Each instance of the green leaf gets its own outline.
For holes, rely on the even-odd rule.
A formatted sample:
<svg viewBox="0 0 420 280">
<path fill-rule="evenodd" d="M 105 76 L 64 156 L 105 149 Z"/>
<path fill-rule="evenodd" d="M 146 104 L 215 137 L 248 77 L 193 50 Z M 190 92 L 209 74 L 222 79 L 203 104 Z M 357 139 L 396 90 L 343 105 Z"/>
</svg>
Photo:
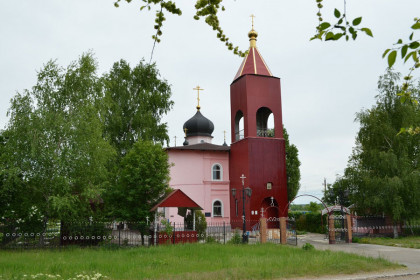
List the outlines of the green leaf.
<svg viewBox="0 0 420 280">
<path fill-rule="evenodd" d="M 335 9 L 334 12 L 334 14 L 336 18 L 340 18 L 341 14 L 339 10 Z"/>
<path fill-rule="evenodd" d="M 403 43 L 402 39 L 399 39 L 397 43 L 398 44 L 402 44 Z"/>
<path fill-rule="evenodd" d="M 416 52 L 414 51 L 411 52 L 405 57 L 404 62 L 405 62 Z"/>
<path fill-rule="evenodd" d="M 409 37 L 410 40 L 412 40 L 414 33 L 413 31 Z"/>
<path fill-rule="evenodd" d="M 386 58 L 385 57 L 387 54 L 391 49 L 386 49 L 383 54 L 382 57 L 382 58 Z"/>
<path fill-rule="evenodd" d="M 408 45 L 404 45 L 401 49 L 401 58 L 404 58 L 406 54 L 408 49 Z"/>
<path fill-rule="evenodd" d="M 361 28 L 361 31 L 365 32 L 367 35 L 373 37 L 372 31 L 368 28 Z"/>
<path fill-rule="evenodd" d="M 410 43 L 409 47 L 412 49 L 417 49 L 420 45 L 420 43 L 416 41 L 415 41 L 411 43 Z"/>
<path fill-rule="evenodd" d="M 325 39 L 326 41 L 330 40 L 334 40 L 334 33 L 332 32 L 328 32 L 326 35 Z"/>
<path fill-rule="evenodd" d="M 319 26 L 320 30 L 324 30 L 330 27 L 331 25 L 331 24 L 327 22 L 324 22 Z"/>
<path fill-rule="evenodd" d="M 415 30 L 418 29 L 420 29 L 420 22 L 418 22 L 414 24 L 411 28 Z"/>
<path fill-rule="evenodd" d="M 401 128 L 397 135 L 397 136 L 401 134 L 406 132 L 406 128 Z"/>
<path fill-rule="evenodd" d="M 336 40 L 336 41 L 340 39 L 344 34 L 342 33 L 338 33 L 334 35 L 334 40 Z"/>
<path fill-rule="evenodd" d="M 354 27 L 355 26 L 356 26 L 360 24 L 362 20 L 362 17 L 357 17 L 359 18 L 355 18 L 352 23 Z"/>
<path fill-rule="evenodd" d="M 396 59 L 397 53 L 396 49 L 395 51 L 394 49 L 388 56 L 388 64 L 389 68 L 393 68 L 392 67 L 394 64 Z"/>
</svg>

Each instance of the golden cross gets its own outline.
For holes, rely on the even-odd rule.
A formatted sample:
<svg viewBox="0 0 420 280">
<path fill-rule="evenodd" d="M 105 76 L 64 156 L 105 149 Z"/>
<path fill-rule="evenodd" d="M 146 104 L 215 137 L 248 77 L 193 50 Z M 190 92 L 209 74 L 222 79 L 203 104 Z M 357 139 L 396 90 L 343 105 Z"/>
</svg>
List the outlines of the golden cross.
<svg viewBox="0 0 420 280">
<path fill-rule="evenodd" d="M 254 19 L 256 16 L 252 14 L 250 16 L 252 19 L 252 31 L 254 28 Z"/>
<path fill-rule="evenodd" d="M 222 131 L 224 132 L 224 140 L 226 143 L 226 131 Z"/>
<path fill-rule="evenodd" d="M 185 128 L 184 127 L 185 137 L 187 137 L 187 130 L 189 129 Z"/>
<path fill-rule="evenodd" d="M 200 104 L 199 106 L 200 97 L 199 99 L 200 90 L 205 90 L 202 88 L 200 88 L 200 86 L 195 87 L 197 88 L 193 88 L 193 90 L 197 90 L 197 94 L 198 94 L 197 98 L 198 104 L 196 108 L 199 110 L 200 110 Z"/>
</svg>

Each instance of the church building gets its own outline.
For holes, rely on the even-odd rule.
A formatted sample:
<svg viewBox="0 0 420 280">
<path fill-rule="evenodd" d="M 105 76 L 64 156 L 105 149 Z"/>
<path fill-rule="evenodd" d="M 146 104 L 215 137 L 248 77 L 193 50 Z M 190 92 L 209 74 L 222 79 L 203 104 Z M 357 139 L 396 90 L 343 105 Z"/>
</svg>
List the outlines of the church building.
<svg viewBox="0 0 420 280">
<path fill-rule="evenodd" d="M 203 115 L 198 104 L 196 114 L 184 123 L 185 142 L 180 146 L 166 148 L 171 166 L 170 175 L 170 187 L 182 191 L 202 208 L 208 224 L 224 222 L 229 223 L 235 228 L 242 228 L 244 212 L 247 222 L 246 229 L 251 230 L 261 217 L 272 218 L 267 227 L 278 227 L 279 218 L 287 216 L 287 187 L 285 153 L 285 142 L 283 134 L 280 79 L 272 75 L 256 46 L 258 33 L 253 28 L 248 34 L 250 45 L 248 52 L 230 86 L 231 122 L 231 145 L 218 145 L 212 143 L 214 124 Z M 176 208 L 167 208 L 164 215 L 172 222 L 182 222 L 183 218 Z M 268 120 L 271 115 L 274 121 L 274 127 L 268 127 Z M 198 93 L 201 88 L 197 87 Z"/>
</svg>

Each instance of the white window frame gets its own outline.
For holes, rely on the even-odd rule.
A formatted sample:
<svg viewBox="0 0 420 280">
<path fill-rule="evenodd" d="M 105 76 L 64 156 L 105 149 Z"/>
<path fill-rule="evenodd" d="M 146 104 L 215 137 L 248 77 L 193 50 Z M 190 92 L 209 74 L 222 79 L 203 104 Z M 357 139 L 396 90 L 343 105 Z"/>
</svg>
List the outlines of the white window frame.
<svg viewBox="0 0 420 280">
<path fill-rule="evenodd" d="M 224 217 L 224 208 L 222 200 L 218 199 L 214 199 L 216 200 L 213 200 L 212 205 L 212 217 Z M 215 216 L 214 213 L 214 205 L 216 202 L 220 202 L 221 211 L 221 215 L 219 216 L 220 215 Z"/>
<path fill-rule="evenodd" d="M 223 179 L 223 168 L 221 164 L 219 163 L 214 163 L 211 168 L 211 177 L 212 181 L 222 181 Z M 215 179 L 213 175 L 214 169 L 217 166 L 219 166 L 220 170 L 220 179 Z"/>
</svg>

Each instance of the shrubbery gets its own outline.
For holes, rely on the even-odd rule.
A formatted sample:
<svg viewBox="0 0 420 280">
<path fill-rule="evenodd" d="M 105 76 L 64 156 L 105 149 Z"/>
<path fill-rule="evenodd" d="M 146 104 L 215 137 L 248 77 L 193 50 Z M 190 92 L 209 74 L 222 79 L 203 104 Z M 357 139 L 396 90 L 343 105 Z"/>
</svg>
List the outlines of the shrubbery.
<svg viewBox="0 0 420 280">
<path fill-rule="evenodd" d="M 296 230 L 317 233 L 325 233 L 326 231 L 326 224 L 327 226 L 326 216 L 322 217 L 320 213 L 314 213 L 290 212 L 289 214 L 289 218 L 294 218 L 295 220 L 296 226 Z"/>
</svg>

